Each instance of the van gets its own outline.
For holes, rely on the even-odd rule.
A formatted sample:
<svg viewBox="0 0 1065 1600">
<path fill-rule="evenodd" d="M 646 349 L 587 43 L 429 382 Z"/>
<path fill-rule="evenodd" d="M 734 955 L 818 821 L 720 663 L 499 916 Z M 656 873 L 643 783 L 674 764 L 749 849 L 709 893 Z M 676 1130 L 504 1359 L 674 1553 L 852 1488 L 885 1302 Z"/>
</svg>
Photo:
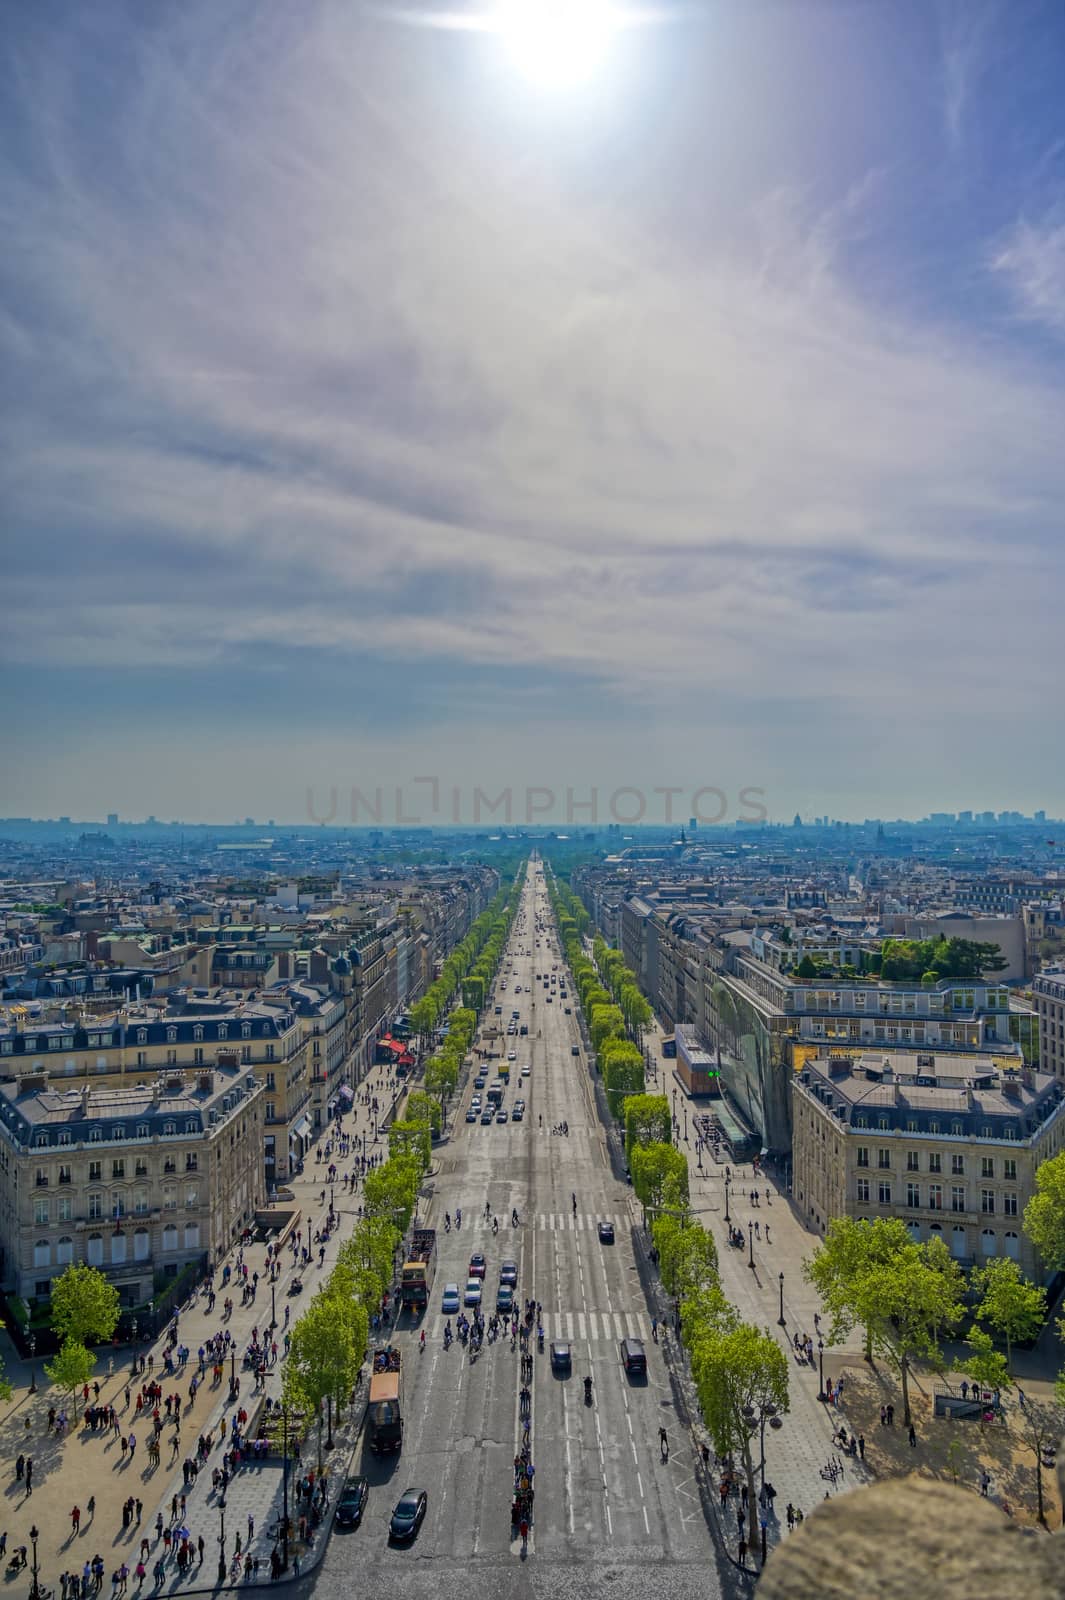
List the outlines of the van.
<svg viewBox="0 0 1065 1600">
<path fill-rule="evenodd" d="M 641 1340 L 633 1338 L 626 1338 L 621 1341 L 620 1346 L 622 1364 L 627 1375 L 633 1375 L 646 1376 L 647 1366 L 645 1347 Z"/>
</svg>

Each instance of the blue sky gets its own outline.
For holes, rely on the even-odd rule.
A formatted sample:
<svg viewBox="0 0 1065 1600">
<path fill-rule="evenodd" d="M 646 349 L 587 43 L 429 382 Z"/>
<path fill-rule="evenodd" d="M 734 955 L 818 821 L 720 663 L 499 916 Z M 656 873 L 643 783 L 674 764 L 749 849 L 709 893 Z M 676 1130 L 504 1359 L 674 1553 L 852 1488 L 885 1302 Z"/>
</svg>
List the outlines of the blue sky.
<svg viewBox="0 0 1065 1600">
<path fill-rule="evenodd" d="M 166 8 L 103 1 L 10 9 L 0 50 L 0 339 L 5 618 L 0 645 L 9 733 L 0 814 L 299 817 L 308 785 L 399 784 L 422 772 L 459 784 L 760 786 L 771 814 L 896 815 L 967 806 L 1065 809 L 1061 699 L 1065 588 L 1065 9 L 1021 0 L 799 0 L 643 7 L 586 84 L 553 93 L 526 81 L 490 31 L 453 25 L 458 8 L 196 2 Z"/>
</svg>

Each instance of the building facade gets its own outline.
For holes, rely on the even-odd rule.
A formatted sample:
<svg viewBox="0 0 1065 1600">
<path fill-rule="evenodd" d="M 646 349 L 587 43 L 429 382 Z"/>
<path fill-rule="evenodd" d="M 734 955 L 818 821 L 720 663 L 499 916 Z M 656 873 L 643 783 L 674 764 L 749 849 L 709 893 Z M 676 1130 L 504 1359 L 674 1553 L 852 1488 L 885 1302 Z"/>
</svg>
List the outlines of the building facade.
<svg viewBox="0 0 1065 1600">
<path fill-rule="evenodd" d="M 793 1080 L 793 1199 L 809 1227 L 822 1234 L 833 1217 L 902 1216 L 916 1242 L 940 1237 L 959 1264 L 972 1268 L 1000 1254 L 1018 1261 L 1025 1275 L 1039 1282 L 1046 1274 L 1020 1224 L 1040 1163 L 1059 1152 L 1065 1139 L 1065 1083 L 1029 1068 L 1000 1070 L 989 1055 L 964 1062 L 928 1053 L 875 1051 L 862 1054 L 827 1054 L 808 1060 Z"/>
<path fill-rule="evenodd" d="M 48 1298 L 53 1279 L 72 1263 L 98 1267 L 116 1287 L 124 1308 L 145 1307 L 158 1287 L 190 1265 L 202 1267 L 217 1260 L 252 1221 L 265 1195 L 262 1157 L 264 1089 L 251 1067 L 205 1068 L 190 1075 L 172 1071 L 144 1084 L 115 1087 L 85 1084 L 79 1088 L 41 1073 L 0 1084 L 0 1280 L 5 1290 L 26 1300 Z"/>
<path fill-rule="evenodd" d="M 1032 1000 L 1038 1022 L 1041 1069 L 1065 1082 L 1065 966 L 1046 970 L 1035 978 L 1032 985 Z"/>
</svg>

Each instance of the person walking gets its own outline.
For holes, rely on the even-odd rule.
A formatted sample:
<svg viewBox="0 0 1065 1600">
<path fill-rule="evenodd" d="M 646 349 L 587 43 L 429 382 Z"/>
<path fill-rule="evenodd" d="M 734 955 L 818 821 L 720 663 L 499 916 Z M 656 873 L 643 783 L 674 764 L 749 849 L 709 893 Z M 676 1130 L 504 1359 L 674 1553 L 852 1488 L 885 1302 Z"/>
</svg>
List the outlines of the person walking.
<svg viewBox="0 0 1065 1600">
<path fill-rule="evenodd" d="M 911 1448 L 917 1448 L 917 1438 L 914 1425 L 911 1422 L 908 1432 L 908 1437 Z"/>
<path fill-rule="evenodd" d="M 865 1454 L 865 1443 L 864 1434 L 859 1434 L 858 1443 L 859 1456 L 864 1462 Z"/>
<path fill-rule="evenodd" d="M 81 1515 L 81 1511 L 79 1506 L 75 1505 L 72 1509 L 71 1514 L 71 1520 L 72 1534 L 76 1536 L 79 1532 Z"/>
</svg>

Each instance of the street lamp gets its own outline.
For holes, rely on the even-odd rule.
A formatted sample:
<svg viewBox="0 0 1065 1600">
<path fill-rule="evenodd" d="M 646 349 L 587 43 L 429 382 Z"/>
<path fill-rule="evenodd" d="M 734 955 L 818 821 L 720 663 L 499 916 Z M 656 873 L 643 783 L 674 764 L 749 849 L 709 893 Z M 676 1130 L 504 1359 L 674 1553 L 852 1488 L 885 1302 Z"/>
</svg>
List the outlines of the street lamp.
<svg viewBox="0 0 1065 1600">
<path fill-rule="evenodd" d="M 27 1342 L 31 1364 L 31 1383 L 29 1393 L 34 1394 L 38 1392 L 36 1377 L 35 1362 L 36 1338 L 32 1331 L 28 1336 Z"/>
<path fill-rule="evenodd" d="M 231 1345 L 231 1368 L 230 1381 L 231 1393 L 235 1392 L 236 1385 L 235 1362 L 235 1340 Z"/>
<path fill-rule="evenodd" d="M 227 1571 L 226 1554 L 225 1519 L 226 1501 L 223 1495 L 218 1504 L 220 1516 L 220 1532 L 218 1540 L 219 1548 L 218 1573 L 218 1583 L 223 1585 L 226 1581 Z"/>
<path fill-rule="evenodd" d="M 823 1373 L 823 1355 L 824 1343 L 822 1338 L 818 1338 L 818 1345 L 819 1367 L 819 1400 L 823 1401 L 825 1397 Z"/>
<path fill-rule="evenodd" d="M 778 1320 L 778 1325 L 782 1327 L 786 1327 L 786 1321 L 784 1311 L 784 1274 L 782 1270 L 779 1275 L 780 1303 L 780 1312 Z"/>
<path fill-rule="evenodd" d="M 755 1264 L 753 1254 L 753 1245 L 754 1227 L 753 1220 L 749 1220 L 748 1226 L 749 1236 L 749 1266 L 753 1271 Z"/>
<path fill-rule="evenodd" d="M 700 1174 L 703 1172 L 701 1154 L 702 1147 L 700 1142 L 697 1142 L 697 1169 Z"/>
<path fill-rule="evenodd" d="M 271 1322 L 270 1327 L 272 1333 L 277 1327 L 276 1311 L 276 1284 L 271 1280 Z"/>
<path fill-rule="evenodd" d="M 30 1593 L 30 1600 L 40 1600 L 39 1573 L 37 1554 L 37 1548 L 39 1536 L 39 1531 L 35 1523 L 31 1526 L 30 1535 L 33 1549 L 32 1564 L 32 1585 Z"/>
<path fill-rule="evenodd" d="M 684 1138 L 685 1142 L 688 1142 L 688 1118 L 687 1107 L 685 1104 L 684 1111 Z"/>
<path fill-rule="evenodd" d="M 725 1182 L 725 1206 L 724 1219 L 727 1225 L 731 1223 L 731 1219 L 729 1211 L 729 1178 L 726 1173 Z"/>
</svg>

